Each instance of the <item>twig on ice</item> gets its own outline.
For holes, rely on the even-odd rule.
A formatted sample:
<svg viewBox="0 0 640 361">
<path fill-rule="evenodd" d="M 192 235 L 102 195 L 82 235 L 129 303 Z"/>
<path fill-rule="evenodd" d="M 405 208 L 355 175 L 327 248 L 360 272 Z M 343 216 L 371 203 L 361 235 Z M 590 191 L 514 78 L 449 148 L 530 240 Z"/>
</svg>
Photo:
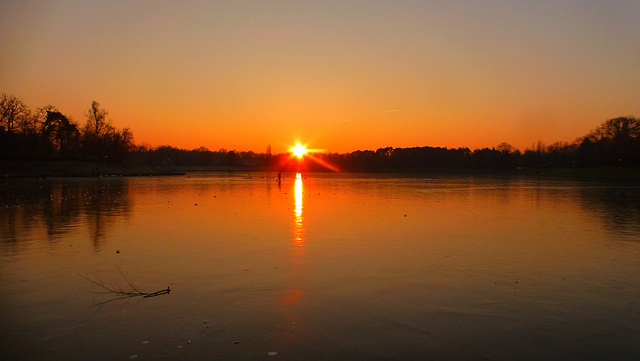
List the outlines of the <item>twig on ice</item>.
<svg viewBox="0 0 640 361">
<path fill-rule="evenodd" d="M 133 283 L 124 273 L 119 267 L 118 269 L 119 273 L 128 285 L 128 289 L 125 289 L 118 286 L 110 285 L 105 284 L 100 278 L 93 279 L 80 275 L 80 277 L 90 282 L 94 285 L 102 289 L 104 291 L 92 291 L 92 293 L 103 294 L 115 294 L 117 297 L 104 303 L 119 299 L 134 297 L 141 297 L 145 298 L 154 297 L 170 293 L 170 287 L 154 292 L 145 292 L 133 284 Z"/>
</svg>

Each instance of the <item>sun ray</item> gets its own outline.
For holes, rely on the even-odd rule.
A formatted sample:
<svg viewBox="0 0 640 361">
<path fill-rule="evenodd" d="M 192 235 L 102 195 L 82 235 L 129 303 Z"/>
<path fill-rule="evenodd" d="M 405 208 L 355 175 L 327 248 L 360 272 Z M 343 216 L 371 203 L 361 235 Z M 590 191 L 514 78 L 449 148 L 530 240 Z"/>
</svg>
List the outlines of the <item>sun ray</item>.
<svg viewBox="0 0 640 361">
<path fill-rule="evenodd" d="M 340 171 L 339 168 L 336 167 L 332 165 L 324 160 L 314 156 L 310 154 L 307 154 L 308 158 L 321 165 L 330 170 L 335 172 L 339 172 Z"/>
</svg>

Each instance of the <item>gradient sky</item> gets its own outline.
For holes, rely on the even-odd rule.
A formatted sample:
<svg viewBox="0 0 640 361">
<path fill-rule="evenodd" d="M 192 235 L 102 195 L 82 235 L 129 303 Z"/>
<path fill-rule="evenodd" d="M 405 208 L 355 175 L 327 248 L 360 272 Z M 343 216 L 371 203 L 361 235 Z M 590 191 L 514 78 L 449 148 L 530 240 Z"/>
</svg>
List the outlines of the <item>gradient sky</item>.
<svg viewBox="0 0 640 361">
<path fill-rule="evenodd" d="M 271 144 L 274 153 L 284 152 L 297 141 L 332 152 L 410 146 L 491 147 L 505 141 L 523 150 L 536 142 L 572 141 L 611 117 L 640 114 L 640 0 L 443 1 L 241 1 L 26 1 L 2 0 L 0 8 L 0 92 L 20 96 L 32 109 L 51 103 L 80 124 L 93 99 L 102 104 L 116 128 L 131 127 L 137 144 L 168 145 L 190 149 L 200 146 L 262 152 Z"/>
</svg>

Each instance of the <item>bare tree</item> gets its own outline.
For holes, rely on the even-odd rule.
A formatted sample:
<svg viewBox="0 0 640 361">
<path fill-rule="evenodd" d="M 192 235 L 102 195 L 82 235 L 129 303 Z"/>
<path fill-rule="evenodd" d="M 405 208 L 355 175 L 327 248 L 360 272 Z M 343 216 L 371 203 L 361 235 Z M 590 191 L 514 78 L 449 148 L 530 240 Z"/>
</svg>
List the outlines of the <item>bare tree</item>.
<svg viewBox="0 0 640 361">
<path fill-rule="evenodd" d="M 16 124 L 15 129 L 19 132 L 24 135 L 34 135 L 38 136 L 42 134 L 45 130 L 45 123 L 47 116 L 47 112 L 57 112 L 57 108 L 52 105 L 47 105 L 42 107 L 36 108 L 36 111 L 34 112 L 29 111 L 27 115 L 23 117 Z"/>
<path fill-rule="evenodd" d="M 608 120 L 601 125 L 595 132 L 600 139 L 606 138 L 618 142 L 626 142 L 634 138 L 640 138 L 640 120 L 634 117 L 628 116 L 630 117 L 620 117 Z"/>
<path fill-rule="evenodd" d="M 504 143 L 501 143 L 495 148 L 499 151 L 504 154 L 510 154 L 515 152 L 516 150 L 516 148 L 515 148 L 508 143 L 506 142 L 502 142 Z"/>
<path fill-rule="evenodd" d="M 88 154 L 94 159 L 104 159 L 106 160 L 108 144 L 115 130 L 111 124 L 107 119 L 108 112 L 99 106 L 101 105 L 96 101 L 92 101 L 91 106 L 85 114 L 86 122 L 83 132 L 83 145 Z"/>
<path fill-rule="evenodd" d="M 3 93 L 0 97 L 0 127 L 4 127 L 7 132 L 12 133 L 16 124 L 20 122 L 29 115 L 29 110 L 26 104 L 25 105 L 21 98 Z"/>
<path fill-rule="evenodd" d="M 121 144 L 123 145 L 124 149 L 128 151 L 134 148 L 135 144 L 134 143 L 134 139 L 132 131 L 127 126 L 120 131 L 121 139 Z"/>
<path fill-rule="evenodd" d="M 14 121 L 14 125 L 13 130 L 15 133 L 19 133 L 25 136 L 35 136 L 38 131 L 38 126 L 36 121 L 34 121 L 35 116 L 28 107 L 26 111 L 22 114 Z"/>
<path fill-rule="evenodd" d="M 113 128 L 106 118 L 108 113 L 105 109 L 101 108 L 99 103 L 96 101 L 92 101 L 91 106 L 85 114 L 87 121 L 85 127 L 85 134 L 91 134 L 98 142 L 102 137 L 103 135 Z"/>
</svg>

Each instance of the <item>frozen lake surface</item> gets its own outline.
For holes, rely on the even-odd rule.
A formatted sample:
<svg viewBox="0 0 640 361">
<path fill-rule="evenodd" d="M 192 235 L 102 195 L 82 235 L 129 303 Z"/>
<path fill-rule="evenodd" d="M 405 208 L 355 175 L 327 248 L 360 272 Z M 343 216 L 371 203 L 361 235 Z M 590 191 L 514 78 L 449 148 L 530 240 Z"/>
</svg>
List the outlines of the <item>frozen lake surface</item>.
<svg viewBox="0 0 640 361">
<path fill-rule="evenodd" d="M 640 358 L 640 185 L 537 178 L 347 174 L 286 174 L 279 185 L 275 173 L 202 173 L 178 177 L 12 180 L 0 182 L 0 360 L 453 360 L 628 360 Z M 115 290 L 129 290 L 128 281 L 142 291 L 153 292 L 170 287 L 171 293 L 153 297 L 118 298 L 117 294 L 107 294 L 91 280 Z"/>
</svg>

